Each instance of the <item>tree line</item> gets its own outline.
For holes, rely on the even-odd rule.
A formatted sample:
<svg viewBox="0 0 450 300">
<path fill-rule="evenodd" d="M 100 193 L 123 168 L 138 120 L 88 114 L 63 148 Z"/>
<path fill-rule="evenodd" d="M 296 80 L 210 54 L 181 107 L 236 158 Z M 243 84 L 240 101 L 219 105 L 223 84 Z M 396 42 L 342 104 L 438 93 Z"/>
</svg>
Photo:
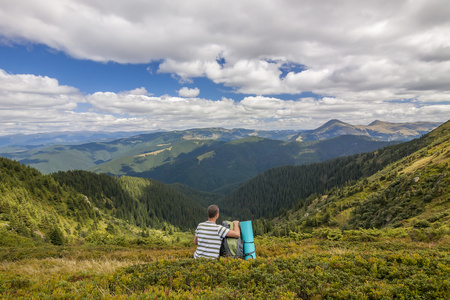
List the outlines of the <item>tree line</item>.
<svg viewBox="0 0 450 300">
<path fill-rule="evenodd" d="M 220 203 L 223 211 L 229 215 L 246 219 L 271 218 L 279 215 L 282 209 L 298 208 L 306 204 L 306 200 L 313 194 L 322 194 L 336 187 L 340 187 L 357 180 L 370 176 L 388 165 L 397 161 L 434 142 L 446 134 L 450 123 L 448 122 L 438 129 L 418 139 L 386 147 L 373 152 L 353 155 L 334 159 L 323 162 L 306 165 L 277 167 L 266 171 L 258 175 L 241 186 L 222 199 Z"/>
</svg>

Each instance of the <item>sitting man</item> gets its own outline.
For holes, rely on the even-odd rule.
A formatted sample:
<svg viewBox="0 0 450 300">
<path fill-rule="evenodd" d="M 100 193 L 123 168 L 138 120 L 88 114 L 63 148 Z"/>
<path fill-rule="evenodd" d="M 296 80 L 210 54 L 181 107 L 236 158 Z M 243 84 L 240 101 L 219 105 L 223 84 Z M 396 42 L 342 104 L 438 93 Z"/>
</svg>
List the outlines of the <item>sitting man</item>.
<svg viewBox="0 0 450 300">
<path fill-rule="evenodd" d="M 239 221 L 233 221 L 234 227 L 233 231 L 221 225 L 216 224 L 216 220 L 218 219 L 219 215 L 219 209 L 217 205 L 210 205 L 207 210 L 208 216 L 208 221 L 200 223 L 197 228 L 195 232 L 194 244 L 198 245 L 196 250 L 194 254 L 195 259 L 202 257 L 207 258 L 218 258 L 223 237 L 230 237 L 239 238 L 240 234 Z"/>
</svg>

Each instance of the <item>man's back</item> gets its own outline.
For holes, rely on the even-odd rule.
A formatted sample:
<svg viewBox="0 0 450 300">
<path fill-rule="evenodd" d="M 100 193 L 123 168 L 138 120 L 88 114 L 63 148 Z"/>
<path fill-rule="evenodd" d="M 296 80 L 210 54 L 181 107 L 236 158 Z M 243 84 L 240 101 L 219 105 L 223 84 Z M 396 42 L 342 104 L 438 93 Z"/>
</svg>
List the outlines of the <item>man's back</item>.
<svg viewBox="0 0 450 300">
<path fill-rule="evenodd" d="M 228 233 L 229 229 L 215 223 L 211 221 L 207 221 L 199 224 L 196 230 L 195 234 L 197 238 L 198 245 L 197 249 L 194 254 L 194 258 L 198 258 L 202 257 L 209 258 L 218 258 L 222 240 Z"/>
</svg>

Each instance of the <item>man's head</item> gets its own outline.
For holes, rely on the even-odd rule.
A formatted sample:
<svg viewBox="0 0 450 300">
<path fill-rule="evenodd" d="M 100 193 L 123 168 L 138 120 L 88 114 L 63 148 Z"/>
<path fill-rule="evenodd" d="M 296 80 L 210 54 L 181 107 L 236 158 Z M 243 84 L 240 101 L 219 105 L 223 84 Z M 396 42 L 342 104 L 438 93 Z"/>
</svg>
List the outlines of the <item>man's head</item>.
<svg viewBox="0 0 450 300">
<path fill-rule="evenodd" d="M 208 216 L 208 218 L 213 219 L 211 218 L 217 217 L 215 216 L 219 213 L 219 209 L 217 205 L 210 205 L 207 210 Z"/>
</svg>

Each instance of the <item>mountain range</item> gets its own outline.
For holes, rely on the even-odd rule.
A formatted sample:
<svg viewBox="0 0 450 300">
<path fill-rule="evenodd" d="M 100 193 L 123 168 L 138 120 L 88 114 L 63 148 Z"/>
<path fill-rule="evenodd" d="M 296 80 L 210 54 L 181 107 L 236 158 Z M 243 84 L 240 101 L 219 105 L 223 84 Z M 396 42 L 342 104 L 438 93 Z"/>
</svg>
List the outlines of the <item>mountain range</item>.
<svg viewBox="0 0 450 300">
<path fill-rule="evenodd" d="M 351 125 L 338 120 L 331 120 L 318 128 L 313 130 L 301 132 L 291 137 L 290 140 L 305 141 L 325 139 L 342 135 L 359 135 L 371 137 L 378 140 L 389 141 L 405 141 L 420 137 L 440 125 L 440 123 L 424 122 L 402 123 L 393 123 L 376 120 L 368 125 Z"/>
<path fill-rule="evenodd" d="M 296 130 L 278 130 L 270 131 L 243 129 L 233 129 L 213 128 L 185 130 L 186 138 L 201 139 L 209 139 L 227 141 L 252 136 L 257 136 L 271 139 L 289 141 L 297 140 L 301 141 L 322 139 L 334 137 L 340 135 L 365 135 L 380 140 L 388 141 L 399 140 L 408 140 L 419 137 L 424 134 L 437 127 L 441 123 L 432 122 L 390 123 L 377 120 L 368 125 L 353 125 L 337 120 L 331 120 L 317 129 L 300 131 Z M 20 134 L 4 135 L 0 136 L 0 147 L 2 153 L 6 153 L 5 148 L 11 147 L 11 152 L 28 150 L 32 148 L 41 148 L 56 145 L 69 145 L 103 141 L 103 142 L 144 134 L 144 132 L 68 132 L 55 132 L 31 134 Z"/>
<path fill-rule="evenodd" d="M 86 170 L 114 175 L 124 175 L 151 178 L 167 183 L 182 183 L 196 189 L 212 192 L 227 193 L 243 182 L 270 168 L 286 165 L 299 165 L 323 161 L 337 157 L 376 150 L 393 143 L 386 140 L 399 140 L 418 135 L 430 130 L 438 124 L 424 122 L 397 124 L 376 121 L 367 126 L 355 126 L 336 120 L 332 120 L 315 130 L 302 132 L 288 131 L 260 131 L 256 130 L 212 128 L 142 134 L 113 140 L 67 145 L 57 145 L 25 151 L 4 153 L 2 155 L 36 168 L 45 174 L 69 170 Z"/>
</svg>

